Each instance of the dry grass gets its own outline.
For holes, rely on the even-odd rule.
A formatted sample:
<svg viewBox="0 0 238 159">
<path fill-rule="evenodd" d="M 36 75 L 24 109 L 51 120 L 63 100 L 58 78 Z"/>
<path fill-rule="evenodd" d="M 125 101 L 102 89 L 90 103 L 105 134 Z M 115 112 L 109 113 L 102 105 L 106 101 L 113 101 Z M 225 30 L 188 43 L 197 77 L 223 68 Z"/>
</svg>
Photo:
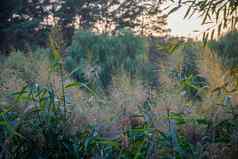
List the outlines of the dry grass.
<svg viewBox="0 0 238 159">
<path fill-rule="evenodd" d="M 210 49 L 206 47 L 207 48 L 203 48 L 200 54 L 199 61 L 199 72 L 202 76 L 206 78 L 208 83 L 208 88 L 207 93 L 203 98 L 203 103 L 202 101 L 201 106 L 198 110 L 198 113 L 209 114 L 215 119 L 222 116 L 224 117 L 225 116 L 224 112 L 220 110 L 220 105 L 224 104 L 224 97 L 231 97 L 233 103 L 236 103 L 235 98 L 236 100 L 236 95 L 233 91 L 233 93 L 229 93 L 225 90 L 230 88 L 227 87 L 235 88 L 233 86 L 235 81 L 230 72 L 230 70 L 225 69 L 220 60 L 216 54 L 216 53 L 211 51 Z M 237 104 L 232 104 L 235 105 Z"/>
<path fill-rule="evenodd" d="M 204 48 L 201 52 L 200 54 L 199 61 L 199 66 L 200 70 L 199 71 L 201 75 L 207 79 L 209 86 L 209 88 L 211 91 L 219 87 L 222 87 L 225 83 L 225 69 L 220 62 L 216 54 L 213 52 L 208 48 Z"/>
<path fill-rule="evenodd" d="M 14 104 L 15 100 L 13 99 L 11 95 L 13 92 L 17 92 L 21 90 L 25 86 L 30 83 L 34 82 L 40 84 L 38 85 L 43 85 L 47 86 L 47 85 L 51 84 L 55 90 L 59 93 L 60 85 L 59 80 L 60 82 L 60 77 L 55 73 L 51 71 L 51 66 L 47 54 L 47 50 L 42 49 L 34 52 L 23 53 L 21 52 L 12 52 L 8 57 L 4 57 L 4 61 L 0 63 L 1 72 L 0 73 L 0 100 L 5 104 L 0 104 L 1 105 L 9 105 Z M 17 104 L 19 105 L 15 108 L 23 112 L 25 107 L 31 105 L 28 103 Z"/>
<path fill-rule="evenodd" d="M 106 94 L 102 93 L 95 95 L 86 92 L 77 88 L 67 91 L 68 97 L 70 97 L 69 101 L 71 101 L 72 105 L 76 105 L 74 111 L 78 113 L 78 114 L 87 115 L 87 118 L 93 122 L 98 121 L 110 121 L 124 111 L 133 113 L 138 112 L 138 106 L 142 105 L 145 101 L 147 99 L 147 95 L 148 91 L 145 86 L 143 86 L 142 82 L 138 80 L 131 81 L 128 77 L 123 75 L 119 76 L 114 76 L 112 84 L 109 90 L 110 94 Z"/>
</svg>

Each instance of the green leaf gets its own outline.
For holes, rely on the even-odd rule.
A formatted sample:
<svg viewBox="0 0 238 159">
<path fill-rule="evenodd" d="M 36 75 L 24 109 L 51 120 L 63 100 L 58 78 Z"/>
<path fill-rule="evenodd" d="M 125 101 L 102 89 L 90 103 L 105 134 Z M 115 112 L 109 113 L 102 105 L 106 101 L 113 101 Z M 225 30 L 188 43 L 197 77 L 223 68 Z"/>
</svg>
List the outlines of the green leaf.
<svg viewBox="0 0 238 159">
<path fill-rule="evenodd" d="M 111 140 L 103 138 L 97 138 L 96 141 L 96 143 L 105 145 L 109 145 L 117 149 L 121 148 L 120 147 L 120 144 L 119 146 L 118 142 Z"/>
<path fill-rule="evenodd" d="M 70 83 L 64 86 L 65 89 L 71 88 L 80 87 L 82 85 L 78 82 L 74 82 Z"/>
</svg>

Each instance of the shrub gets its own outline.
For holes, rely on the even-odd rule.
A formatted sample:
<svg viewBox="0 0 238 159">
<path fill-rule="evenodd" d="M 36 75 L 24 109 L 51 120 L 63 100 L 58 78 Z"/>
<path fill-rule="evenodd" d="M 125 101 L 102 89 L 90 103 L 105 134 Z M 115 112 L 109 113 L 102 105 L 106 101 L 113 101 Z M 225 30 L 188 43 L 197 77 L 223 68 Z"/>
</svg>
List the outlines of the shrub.
<svg viewBox="0 0 238 159">
<path fill-rule="evenodd" d="M 143 66 L 146 61 L 145 52 L 146 54 L 145 42 L 144 40 L 128 32 L 122 32 L 115 36 L 103 35 L 98 35 L 91 32 L 80 31 L 75 33 L 72 44 L 68 49 L 69 51 L 69 55 L 66 59 L 65 66 L 68 71 L 72 73 L 73 77 L 81 82 L 88 83 L 95 88 L 107 88 L 111 83 L 112 75 L 121 72 L 126 72 L 133 79 L 139 72 L 139 68 Z"/>
</svg>

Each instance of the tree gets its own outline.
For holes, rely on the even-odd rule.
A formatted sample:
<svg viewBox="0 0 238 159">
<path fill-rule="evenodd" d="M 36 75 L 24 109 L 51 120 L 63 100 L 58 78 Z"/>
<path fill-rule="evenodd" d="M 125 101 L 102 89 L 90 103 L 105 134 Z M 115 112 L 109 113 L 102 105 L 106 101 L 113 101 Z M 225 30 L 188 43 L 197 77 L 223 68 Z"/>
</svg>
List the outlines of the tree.
<svg viewBox="0 0 238 159">
<path fill-rule="evenodd" d="M 143 36 L 166 36 L 170 31 L 167 26 L 167 15 L 163 15 L 162 11 L 159 10 L 156 14 L 152 15 L 143 15 L 140 17 L 139 17 L 136 19 L 139 24 L 139 26 L 135 28 L 135 31 L 139 34 Z"/>
<path fill-rule="evenodd" d="M 24 47 L 25 42 L 29 41 L 38 43 L 42 43 L 45 39 L 41 39 L 43 38 L 41 37 L 45 35 L 41 31 L 45 29 L 45 23 L 43 23 L 43 22 L 45 18 L 46 17 L 50 15 L 50 10 L 46 8 L 51 4 L 50 0 L 40 0 L 42 1 L 36 0 L 9 0 L 7 1 L 1 1 L 0 4 L 0 16 L 1 20 L 0 29 L 1 40 L 0 43 L 0 47 L 2 51 L 6 50 L 10 47 L 13 47 L 20 48 Z"/>
<path fill-rule="evenodd" d="M 163 16 L 156 16 L 160 14 L 159 9 L 162 0 L 16 0 L 0 1 L 0 19 L 1 17 L 0 32 L 1 37 L 0 46 L 0 50 L 4 51 L 11 47 L 20 48 L 26 48 L 25 44 L 28 43 L 32 46 L 34 44 L 44 46 L 47 44 L 47 39 L 49 31 L 54 24 L 60 25 L 67 44 L 71 43 L 71 38 L 76 28 L 79 27 L 83 29 L 91 30 L 102 27 L 97 22 L 102 22 L 105 26 L 105 32 L 113 31 L 114 32 L 123 28 L 129 28 L 133 30 L 140 27 L 144 28 L 148 26 L 139 18 L 145 16 L 149 21 L 149 17 L 153 17 L 150 23 L 158 22 L 160 23 L 154 23 L 163 26 L 165 21 L 162 17 L 162 22 L 157 19 Z M 111 30 L 107 29 L 110 27 L 114 29 Z M 151 30 L 156 30 L 155 28 L 151 28 Z"/>
<path fill-rule="evenodd" d="M 163 1 L 159 0 L 127 0 L 125 1 L 121 1 L 119 5 L 113 10 L 111 14 L 116 27 L 115 26 L 116 30 L 126 27 L 131 29 L 142 35 L 149 35 L 152 33 L 156 33 L 168 31 L 164 29 L 167 24 L 167 16 L 163 15 L 161 10 L 160 9 Z"/>
<path fill-rule="evenodd" d="M 79 26 L 84 29 L 91 29 L 95 28 L 99 30 L 105 29 L 101 32 L 113 31 L 114 32 L 119 30 L 123 28 L 128 28 L 134 30 L 141 30 L 141 28 L 153 30 L 158 30 L 163 31 L 162 27 L 166 24 L 166 16 L 162 16 L 160 8 L 162 1 L 160 0 L 62 0 L 64 1 L 55 15 L 59 18 L 59 23 L 67 30 L 69 30 L 69 34 L 73 33 L 75 28 L 75 24 Z M 147 26 L 142 19 L 142 17 L 147 19 Z M 148 27 L 149 22 L 150 24 L 154 23 L 156 25 Z"/>
<path fill-rule="evenodd" d="M 73 34 L 76 27 L 80 27 L 83 29 L 89 29 L 101 18 L 103 10 L 105 10 L 106 5 L 107 5 L 106 1 L 102 0 L 61 0 L 61 3 L 57 4 L 59 9 L 54 11 L 54 16 L 58 18 L 58 23 L 62 28 L 66 38 L 67 36 L 70 40 Z"/>
</svg>

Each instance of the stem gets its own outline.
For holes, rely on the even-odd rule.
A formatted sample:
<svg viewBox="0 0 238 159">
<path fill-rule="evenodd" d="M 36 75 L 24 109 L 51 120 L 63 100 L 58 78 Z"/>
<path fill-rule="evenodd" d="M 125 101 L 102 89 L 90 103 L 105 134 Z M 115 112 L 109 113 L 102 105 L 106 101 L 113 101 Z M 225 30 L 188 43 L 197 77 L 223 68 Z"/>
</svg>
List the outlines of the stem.
<svg viewBox="0 0 238 159">
<path fill-rule="evenodd" d="M 63 67 L 63 63 L 61 61 L 60 63 L 60 69 L 61 83 L 62 93 L 62 97 L 64 109 L 65 115 L 66 113 L 66 103 L 65 96 L 64 81 Z"/>
<path fill-rule="evenodd" d="M 168 107 L 167 111 L 168 123 L 169 128 L 170 140 L 170 147 L 171 145 L 173 159 L 177 158 L 176 157 L 176 154 L 173 140 L 172 133 L 173 133 L 172 130 L 171 122 L 170 117 L 170 110 Z"/>
</svg>

